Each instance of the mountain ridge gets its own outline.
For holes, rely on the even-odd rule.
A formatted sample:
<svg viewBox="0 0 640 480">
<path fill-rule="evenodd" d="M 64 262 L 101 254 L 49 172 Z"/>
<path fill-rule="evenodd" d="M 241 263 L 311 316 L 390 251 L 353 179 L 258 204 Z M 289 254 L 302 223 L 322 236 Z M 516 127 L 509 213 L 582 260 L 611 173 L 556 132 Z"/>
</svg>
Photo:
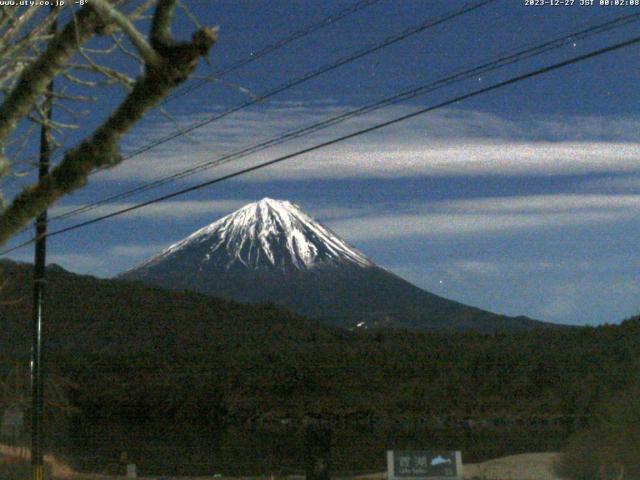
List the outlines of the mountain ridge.
<svg viewBox="0 0 640 480">
<path fill-rule="evenodd" d="M 553 325 L 523 317 L 507 317 L 456 302 L 423 290 L 376 264 L 329 229 L 316 221 L 291 202 L 265 198 L 248 205 L 198 230 L 137 267 L 122 274 L 120 278 L 145 282 L 173 289 L 186 289 L 247 303 L 273 302 L 302 315 L 344 328 L 402 328 L 439 331 L 473 330 L 485 332 L 506 331 L 524 331 Z"/>
</svg>

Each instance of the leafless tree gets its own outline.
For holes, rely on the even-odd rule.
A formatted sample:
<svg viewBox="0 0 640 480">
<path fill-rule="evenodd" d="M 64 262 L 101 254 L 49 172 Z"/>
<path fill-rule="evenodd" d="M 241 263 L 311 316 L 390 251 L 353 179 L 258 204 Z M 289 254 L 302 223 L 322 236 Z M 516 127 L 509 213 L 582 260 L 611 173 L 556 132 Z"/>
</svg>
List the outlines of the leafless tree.
<svg viewBox="0 0 640 480">
<path fill-rule="evenodd" d="M 64 152 L 47 177 L 23 189 L 5 206 L 0 208 L 0 246 L 41 212 L 63 196 L 83 186 L 91 172 L 97 169 L 114 166 L 121 162 L 120 140 L 145 114 L 169 95 L 173 89 L 192 75 L 200 59 L 207 56 L 216 39 L 216 28 L 195 27 L 190 41 L 176 41 L 171 32 L 178 0 L 91 0 L 80 7 L 38 7 L 0 6 L 0 88 L 3 96 L 0 108 L 0 177 L 18 173 L 19 153 L 29 137 L 35 126 L 46 124 L 54 136 L 73 128 L 82 130 L 81 122 L 50 120 L 45 113 L 44 102 L 53 101 L 72 118 L 80 113 L 68 103 L 89 101 L 97 88 L 118 85 L 124 87 L 123 99 L 95 130 L 82 132 L 80 142 L 73 148 L 67 148 L 63 141 L 57 140 L 57 146 Z M 117 54 L 139 64 L 141 74 L 135 79 L 129 73 L 131 69 L 118 68 L 122 63 L 108 61 Z M 54 79 L 70 87 L 57 89 L 53 98 L 46 98 L 47 87 Z M 50 28 L 54 21 L 61 25 L 55 32 Z M 142 32 L 148 24 L 148 35 Z"/>
</svg>

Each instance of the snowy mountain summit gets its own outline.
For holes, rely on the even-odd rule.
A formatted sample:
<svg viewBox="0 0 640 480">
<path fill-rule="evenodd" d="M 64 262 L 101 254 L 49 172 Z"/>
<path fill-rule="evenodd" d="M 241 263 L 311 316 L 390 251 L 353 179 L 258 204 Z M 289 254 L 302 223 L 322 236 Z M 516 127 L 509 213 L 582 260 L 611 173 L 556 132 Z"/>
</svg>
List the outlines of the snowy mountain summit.
<svg viewBox="0 0 640 480">
<path fill-rule="evenodd" d="M 122 274 L 119 278 L 158 285 L 170 289 L 189 290 L 241 302 L 261 303 L 270 302 L 324 323 L 351 329 L 382 328 L 401 328 L 443 331 L 475 330 L 491 333 L 497 331 L 526 331 L 540 327 L 542 323 L 523 317 L 509 318 L 462 304 L 423 290 L 385 269 L 379 267 L 327 228 L 314 220 L 291 202 L 266 198 L 249 204 L 190 235 L 138 267 Z"/>
<path fill-rule="evenodd" d="M 169 247 L 158 256 L 138 268 L 143 268 L 157 264 L 171 257 L 184 257 L 191 267 L 197 264 L 200 270 L 235 272 L 245 270 L 281 271 L 302 270 L 334 266 L 370 267 L 373 263 L 330 230 L 311 218 L 296 205 L 288 201 L 265 198 L 257 202 L 251 203 L 207 226 Z"/>
</svg>

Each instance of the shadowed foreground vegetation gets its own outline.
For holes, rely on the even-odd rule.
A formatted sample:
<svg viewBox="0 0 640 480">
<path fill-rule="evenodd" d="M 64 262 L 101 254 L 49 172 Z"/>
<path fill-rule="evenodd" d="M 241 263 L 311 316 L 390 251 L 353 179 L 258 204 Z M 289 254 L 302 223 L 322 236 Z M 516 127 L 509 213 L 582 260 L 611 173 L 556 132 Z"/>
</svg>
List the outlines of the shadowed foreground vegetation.
<svg viewBox="0 0 640 480">
<path fill-rule="evenodd" d="M 306 418 L 322 419 L 337 425 L 356 425 L 375 429 L 384 424 L 407 430 L 435 429 L 454 432 L 468 441 L 494 428 L 517 428 L 522 436 L 529 431 L 554 431 L 553 436 L 564 438 L 589 424 L 603 399 L 628 388 L 636 378 L 640 352 L 640 318 L 630 319 L 620 325 L 592 328 L 544 329 L 524 334 L 434 333 L 402 331 L 351 332 L 320 325 L 270 305 L 242 305 L 188 292 L 172 292 L 133 283 L 75 275 L 54 267 L 49 272 L 46 331 L 49 372 L 67 380 L 67 399 L 84 423 L 161 423 L 185 426 L 191 423 L 198 426 L 243 425 L 255 428 L 267 425 L 296 425 Z M 30 267 L 2 261 L 0 274 L 11 280 L 1 293 L 2 309 L 3 332 L 0 336 L 0 365 L 6 372 L 20 358 L 26 366 L 29 357 Z M 509 445 L 500 445 L 485 455 L 509 455 Z"/>
<path fill-rule="evenodd" d="M 564 450 L 564 454 L 558 468 L 558 473 L 572 480 L 607 480 L 640 479 L 640 385 L 636 384 L 631 388 L 609 398 L 602 404 L 598 413 L 588 428 L 572 436 Z"/>
</svg>

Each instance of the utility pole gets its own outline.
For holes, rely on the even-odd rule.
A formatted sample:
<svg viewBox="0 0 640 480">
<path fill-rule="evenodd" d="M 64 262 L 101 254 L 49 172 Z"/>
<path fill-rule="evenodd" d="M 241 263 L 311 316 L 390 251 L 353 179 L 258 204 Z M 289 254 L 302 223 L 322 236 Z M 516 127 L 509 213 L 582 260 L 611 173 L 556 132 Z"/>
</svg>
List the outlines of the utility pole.
<svg viewBox="0 0 640 480">
<path fill-rule="evenodd" d="M 32 406 L 31 436 L 32 442 L 31 454 L 32 480 L 44 480 L 43 447 L 44 380 L 42 363 L 43 339 L 43 310 L 45 285 L 47 214 L 46 208 L 36 219 L 36 232 L 33 295 L 32 320 L 31 378 Z M 52 119 L 53 93 L 53 79 L 46 88 L 43 106 L 43 122 L 41 127 L 39 161 L 39 180 L 43 179 L 49 172 L 51 153 L 50 128 L 47 121 Z M 54 19 L 50 29 L 51 33 L 55 34 L 57 30 L 57 23 Z M 52 5 L 50 14 L 54 14 L 55 9 Z"/>
</svg>

